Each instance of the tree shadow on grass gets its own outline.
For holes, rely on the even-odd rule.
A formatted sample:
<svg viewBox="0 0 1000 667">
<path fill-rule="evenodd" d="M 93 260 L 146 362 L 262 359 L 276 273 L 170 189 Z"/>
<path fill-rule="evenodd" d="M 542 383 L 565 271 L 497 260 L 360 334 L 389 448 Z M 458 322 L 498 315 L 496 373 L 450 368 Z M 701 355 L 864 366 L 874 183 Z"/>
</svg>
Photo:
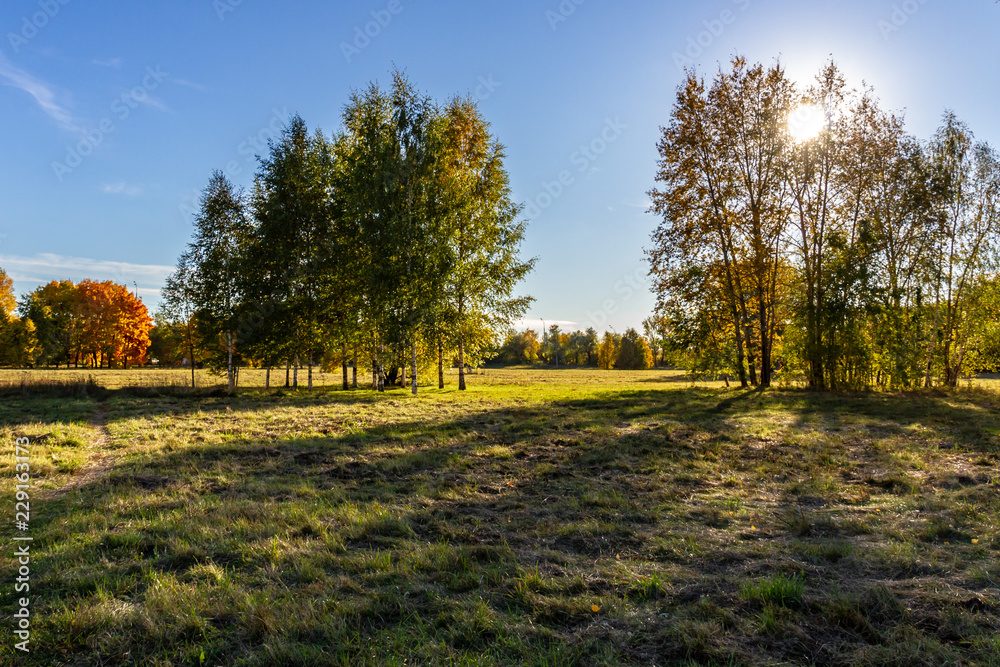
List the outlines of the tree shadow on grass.
<svg viewBox="0 0 1000 667">
<path fill-rule="evenodd" d="M 157 449 L 119 461 L 105 477 L 48 502 L 32 527 L 39 536 L 38 582 L 45 594 L 41 638 L 70 637 L 73 653 L 95 645 L 176 655 L 198 629 L 226 617 L 229 630 L 204 634 L 220 652 L 264 660 L 261 645 L 285 641 L 327 645 L 389 631 L 400 633 L 403 652 L 434 641 L 457 651 L 462 645 L 450 626 L 474 633 L 480 649 L 500 651 L 526 621 L 566 646 L 590 636 L 582 662 L 597 661 L 598 650 L 612 653 L 620 663 L 689 658 L 690 647 L 663 631 L 662 613 L 675 626 L 706 615 L 720 624 L 702 650 L 732 650 L 763 659 L 794 659 L 794 642 L 772 643 L 755 638 L 756 607 L 741 598 L 740 582 L 774 572 L 805 572 L 812 604 L 796 617 L 797 628 L 832 645 L 860 645 L 856 632 L 823 616 L 836 591 L 866 591 L 880 581 L 938 578 L 957 592 L 975 589 L 950 575 L 952 560 L 902 571 L 899 556 L 884 555 L 895 540 L 810 505 L 787 517 L 759 502 L 762 493 L 797 499 L 792 481 L 774 476 L 796 468 L 796 444 L 751 441 L 744 423 L 760 414 L 778 415 L 791 435 L 811 433 L 849 439 L 877 427 L 877 438 L 918 434 L 929 443 L 951 439 L 964 451 L 996 454 L 997 396 L 990 394 L 818 394 L 802 391 L 732 392 L 680 387 L 669 391 L 630 390 L 534 405 L 467 407 L 469 412 L 387 422 L 317 437 L 249 438 Z M 270 407 L 379 406 L 383 398 L 353 395 L 283 399 L 240 397 L 230 402 L 120 400 L 112 418 L 225 411 L 261 411 Z M 624 605 L 613 622 L 633 640 L 619 643 L 600 632 L 594 605 Z M 163 628 L 153 638 L 131 630 L 135 620 L 112 603 L 125 598 Z M 875 643 L 909 622 L 902 615 L 894 620 L 868 621 Z M 264 595 L 290 622 L 271 626 L 252 600 Z M 482 612 L 481 603 L 503 620 L 477 630 L 462 625 Z M 171 585 L 191 596 L 183 613 L 163 605 Z M 914 491 L 887 488 L 873 491 L 903 501 Z M 535 645 L 507 653 L 506 660 L 527 661 Z M 912 530 L 904 517 L 883 532 Z M 454 620 L 421 624 L 442 614 Z M 339 604 L 314 611 L 327 598 Z M 360 661 L 361 648 L 347 653 Z"/>
</svg>

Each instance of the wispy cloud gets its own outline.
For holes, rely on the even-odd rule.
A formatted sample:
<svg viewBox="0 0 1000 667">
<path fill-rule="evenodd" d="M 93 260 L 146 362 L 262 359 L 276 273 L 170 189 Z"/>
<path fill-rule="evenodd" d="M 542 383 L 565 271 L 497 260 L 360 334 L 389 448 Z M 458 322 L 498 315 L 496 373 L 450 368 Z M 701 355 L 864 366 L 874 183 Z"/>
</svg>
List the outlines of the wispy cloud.
<svg viewBox="0 0 1000 667">
<path fill-rule="evenodd" d="M 142 193 L 142 189 L 137 186 L 130 186 L 123 182 L 116 182 L 118 183 L 105 184 L 102 189 L 103 192 L 109 194 L 119 194 L 127 196 L 136 196 Z"/>
<path fill-rule="evenodd" d="M 551 320 L 531 319 L 521 319 L 513 322 L 514 327 L 519 330 L 528 329 L 536 329 L 541 330 L 543 326 L 543 321 L 546 328 L 554 324 L 563 329 L 570 329 L 578 327 L 578 323 L 573 321 Z"/>
<path fill-rule="evenodd" d="M 130 263 L 89 259 L 45 253 L 29 257 L 10 255 L 0 255 L 0 265 L 14 281 L 41 284 L 54 280 L 63 280 L 67 279 L 78 281 L 83 279 L 104 280 L 112 280 L 121 284 L 130 284 L 134 281 L 142 285 L 144 289 L 158 290 L 164 283 L 166 278 L 174 269 L 169 266 L 134 264 Z"/>
<path fill-rule="evenodd" d="M 171 77 L 170 82 L 183 86 L 192 88 L 201 92 L 204 92 L 208 90 L 208 87 L 201 84 L 195 83 L 184 79 Z"/>
<path fill-rule="evenodd" d="M 72 131 L 80 131 L 80 127 L 70 111 L 56 100 L 56 94 L 48 85 L 13 64 L 0 52 L 0 83 L 20 89 L 32 96 L 45 113 L 64 129 Z"/>
<path fill-rule="evenodd" d="M 160 100 L 148 95 L 140 99 L 133 97 L 132 99 L 139 103 L 164 112 L 171 112 L 171 109 Z"/>
</svg>

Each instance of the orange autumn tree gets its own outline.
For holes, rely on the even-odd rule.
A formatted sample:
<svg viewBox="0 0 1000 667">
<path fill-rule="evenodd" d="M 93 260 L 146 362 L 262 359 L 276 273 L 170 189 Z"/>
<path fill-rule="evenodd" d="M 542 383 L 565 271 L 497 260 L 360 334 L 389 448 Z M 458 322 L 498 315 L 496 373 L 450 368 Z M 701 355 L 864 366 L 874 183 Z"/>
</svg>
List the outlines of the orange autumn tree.
<svg viewBox="0 0 1000 667">
<path fill-rule="evenodd" d="M 141 365 L 146 363 L 146 353 L 150 345 L 149 334 L 153 325 L 153 321 L 145 305 L 135 296 L 126 289 L 122 288 L 123 292 L 117 300 L 117 313 L 116 329 L 118 345 L 116 351 L 116 358 L 121 360 L 126 369 L 130 365 Z"/>
<path fill-rule="evenodd" d="M 109 281 L 99 282 L 84 279 L 77 287 L 79 295 L 76 314 L 77 345 L 76 354 L 89 359 L 93 367 L 103 367 L 106 363 L 109 368 L 119 364 L 125 367 L 144 363 L 146 352 L 150 344 L 149 335 L 153 322 L 144 304 L 125 287 Z"/>
</svg>

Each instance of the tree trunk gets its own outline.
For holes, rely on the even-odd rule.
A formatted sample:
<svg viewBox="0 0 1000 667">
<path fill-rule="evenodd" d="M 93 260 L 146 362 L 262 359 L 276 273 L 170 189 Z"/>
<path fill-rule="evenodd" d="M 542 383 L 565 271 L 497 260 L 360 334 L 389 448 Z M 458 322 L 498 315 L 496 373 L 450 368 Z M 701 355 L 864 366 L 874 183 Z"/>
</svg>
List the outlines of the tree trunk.
<svg viewBox="0 0 1000 667">
<path fill-rule="evenodd" d="M 352 363 L 352 388 L 356 390 L 358 386 L 357 383 L 357 350 L 355 346 Z"/>
<path fill-rule="evenodd" d="M 270 386 L 270 380 L 271 368 L 269 365 L 266 370 L 265 383 L 265 390 L 269 390 Z"/>
<path fill-rule="evenodd" d="M 342 385 L 344 390 L 348 390 L 349 386 L 348 379 L 348 372 L 347 368 L 348 364 L 347 355 L 347 344 L 345 339 L 342 345 Z"/>
<path fill-rule="evenodd" d="M 766 304 L 764 301 L 763 295 L 759 295 L 759 313 L 761 332 L 761 386 L 765 388 L 770 387 L 771 379 L 770 339 L 769 332 L 770 327 Z"/>
<path fill-rule="evenodd" d="M 300 364 L 298 354 L 296 354 L 293 361 L 292 384 L 293 389 L 298 389 L 298 376 L 299 368 Z"/>
<path fill-rule="evenodd" d="M 443 354 L 443 342 L 439 337 L 438 346 L 438 371 L 439 389 L 444 389 L 444 377 Z"/>
<path fill-rule="evenodd" d="M 413 343 L 411 349 L 411 371 L 412 393 L 415 396 L 418 392 L 417 363 L 417 348 L 415 343 Z"/>
<path fill-rule="evenodd" d="M 234 389 L 235 380 L 233 366 L 233 341 L 232 332 L 227 332 L 228 363 L 227 373 L 228 375 L 228 392 L 232 392 Z"/>
<path fill-rule="evenodd" d="M 464 340 L 460 335 L 458 349 L 459 357 L 459 391 L 465 391 L 466 387 L 464 367 L 465 367 L 464 360 Z"/>
<path fill-rule="evenodd" d="M 290 388 L 290 372 L 291 362 L 289 358 L 286 362 L 286 369 L 285 388 Z"/>
</svg>

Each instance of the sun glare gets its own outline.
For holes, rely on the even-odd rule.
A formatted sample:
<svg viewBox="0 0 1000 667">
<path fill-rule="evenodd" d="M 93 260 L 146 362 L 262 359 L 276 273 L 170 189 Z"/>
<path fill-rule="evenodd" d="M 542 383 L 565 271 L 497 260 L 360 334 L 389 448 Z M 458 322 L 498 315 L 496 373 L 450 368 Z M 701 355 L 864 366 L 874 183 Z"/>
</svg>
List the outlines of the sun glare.
<svg viewBox="0 0 1000 667">
<path fill-rule="evenodd" d="M 818 136 L 826 125 L 826 114 L 822 108 L 813 104 L 802 104 L 793 110 L 789 117 L 788 128 L 793 139 L 798 142 L 808 141 Z"/>
</svg>

